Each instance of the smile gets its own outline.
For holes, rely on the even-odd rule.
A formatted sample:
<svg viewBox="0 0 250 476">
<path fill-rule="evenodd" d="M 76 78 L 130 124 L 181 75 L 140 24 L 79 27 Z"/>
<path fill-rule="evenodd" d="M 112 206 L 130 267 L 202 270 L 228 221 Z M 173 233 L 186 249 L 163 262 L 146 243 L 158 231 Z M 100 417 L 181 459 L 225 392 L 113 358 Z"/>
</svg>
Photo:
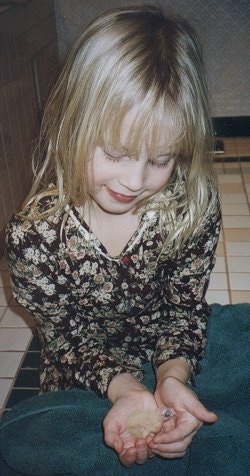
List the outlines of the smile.
<svg viewBox="0 0 250 476">
<path fill-rule="evenodd" d="M 108 188 L 107 189 L 107 190 L 110 196 L 116 201 L 122 203 L 129 203 L 135 200 L 136 196 L 125 195 L 117 193 Z"/>
</svg>

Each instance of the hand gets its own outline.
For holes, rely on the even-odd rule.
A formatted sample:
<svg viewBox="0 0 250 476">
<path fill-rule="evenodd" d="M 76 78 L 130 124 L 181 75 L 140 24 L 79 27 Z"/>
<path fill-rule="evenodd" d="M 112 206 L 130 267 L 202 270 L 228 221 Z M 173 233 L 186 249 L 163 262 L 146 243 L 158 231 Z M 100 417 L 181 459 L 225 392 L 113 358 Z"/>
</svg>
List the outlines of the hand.
<svg viewBox="0 0 250 476">
<path fill-rule="evenodd" d="M 116 451 L 121 463 L 125 466 L 129 467 L 136 463 L 141 464 L 145 463 L 148 458 L 152 457 L 152 452 L 148 445 L 152 437 L 144 438 L 139 438 L 130 431 L 127 423 L 130 415 L 134 412 L 144 410 L 152 412 L 158 409 L 153 395 L 144 387 L 136 381 L 131 376 L 127 377 L 125 374 L 115 378 L 116 386 L 119 390 L 119 393 L 113 391 L 112 395 L 115 395 L 112 408 L 108 413 L 103 421 L 104 435 L 105 443 Z M 123 385 L 127 378 L 127 385 Z M 125 387 L 128 391 L 123 391 Z"/>
<path fill-rule="evenodd" d="M 176 414 L 163 424 L 163 429 L 148 443 L 153 453 L 165 458 L 179 458 L 184 456 L 188 447 L 191 443 L 193 438 L 204 422 L 211 423 L 215 422 L 217 417 L 214 413 L 207 410 L 188 387 L 183 383 L 173 377 L 168 377 L 157 386 L 154 396 L 159 407 L 168 406 L 173 407 Z"/>
</svg>

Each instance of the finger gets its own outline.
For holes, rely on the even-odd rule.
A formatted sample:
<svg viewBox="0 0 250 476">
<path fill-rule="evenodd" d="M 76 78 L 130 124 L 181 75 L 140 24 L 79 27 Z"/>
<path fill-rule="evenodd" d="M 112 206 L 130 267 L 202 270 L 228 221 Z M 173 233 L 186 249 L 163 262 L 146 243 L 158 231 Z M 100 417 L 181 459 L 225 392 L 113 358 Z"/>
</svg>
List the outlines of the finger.
<svg viewBox="0 0 250 476">
<path fill-rule="evenodd" d="M 180 457 L 184 456 L 188 447 L 189 447 L 191 443 L 193 438 L 197 432 L 194 432 L 186 438 L 181 441 L 175 442 L 168 444 L 159 444 L 151 446 L 151 449 L 153 453 L 163 457 L 165 458 L 169 458 Z"/>
<path fill-rule="evenodd" d="M 177 443 L 183 441 L 187 438 L 196 433 L 202 425 L 202 423 L 196 420 L 191 421 L 186 421 L 180 422 L 176 427 L 167 431 L 164 431 L 157 434 L 152 441 L 151 447 L 156 444 L 163 444 L 168 445 L 172 443 Z"/>
<path fill-rule="evenodd" d="M 199 420 L 205 423 L 214 423 L 218 418 L 218 417 L 214 412 L 210 411 L 207 409 L 199 402 L 200 405 L 199 408 L 195 408 L 193 412 L 193 415 Z"/>
<path fill-rule="evenodd" d="M 166 453 L 159 451 L 155 451 L 155 455 L 162 457 L 160 458 L 170 459 L 174 459 L 183 458 L 185 456 L 186 452 L 186 450 L 182 452 L 170 453 Z"/>
<path fill-rule="evenodd" d="M 132 447 L 124 450 L 119 456 L 121 462 L 124 466 L 129 467 L 133 466 L 136 463 L 141 465 L 145 463 L 148 459 L 153 457 L 154 456 L 151 450 L 148 446 L 145 440 L 141 439 L 136 442 L 136 447 Z"/>
<path fill-rule="evenodd" d="M 137 453 L 136 462 L 138 464 L 144 464 L 148 459 L 152 453 L 149 449 L 145 440 L 138 440 L 138 442 L 136 444 Z"/>
<path fill-rule="evenodd" d="M 136 462 L 137 451 L 135 447 L 124 450 L 119 456 L 119 457 L 121 464 L 125 466 L 125 467 L 129 467 L 133 466 Z"/>
<path fill-rule="evenodd" d="M 170 425 L 171 421 L 167 422 L 163 427 L 163 431 L 159 432 L 153 439 L 153 443 L 157 444 L 159 443 L 164 444 L 180 441 L 187 437 L 195 431 L 195 432 L 202 426 L 203 422 L 201 418 L 202 414 L 197 411 L 196 412 L 200 417 L 199 419 L 193 415 L 194 411 L 189 413 L 185 412 L 179 412 L 172 418 L 172 423 L 175 423 L 175 427 L 174 424 L 171 429 Z M 211 420 L 206 419 L 206 422 L 212 423 L 217 420 L 217 416 L 211 412 L 210 412 L 200 403 L 202 410 L 208 413 L 212 413 Z"/>
<path fill-rule="evenodd" d="M 187 449 L 191 442 L 190 441 L 188 445 L 187 441 L 186 444 L 182 443 L 177 444 L 165 445 L 158 445 L 152 448 L 152 452 L 156 455 L 160 456 L 164 458 L 179 458 L 183 457 L 186 453 Z"/>
<path fill-rule="evenodd" d="M 217 416 L 214 412 L 210 411 L 198 400 L 195 400 L 195 405 L 192 403 L 187 403 L 186 409 L 196 418 L 202 422 L 211 423 L 215 422 L 216 421 L 218 417 Z"/>
<path fill-rule="evenodd" d="M 123 444 L 122 440 L 118 434 L 116 433 L 118 432 L 110 431 L 107 434 L 105 430 L 104 433 L 104 440 L 106 445 L 112 448 L 119 454 L 122 452 L 123 448 Z"/>
</svg>

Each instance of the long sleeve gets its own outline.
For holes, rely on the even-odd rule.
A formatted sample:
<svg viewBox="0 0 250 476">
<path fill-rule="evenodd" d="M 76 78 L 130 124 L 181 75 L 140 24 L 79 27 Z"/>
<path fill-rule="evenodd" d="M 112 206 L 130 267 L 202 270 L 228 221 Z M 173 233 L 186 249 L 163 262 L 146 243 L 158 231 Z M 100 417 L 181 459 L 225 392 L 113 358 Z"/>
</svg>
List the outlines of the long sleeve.
<svg viewBox="0 0 250 476">
<path fill-rule="evenodd" d="M 183 250 L 175 261 L 170 266 L 166 266 L 162 277 L 165 286 L 164 299 L 169 318 L 163 323 L 161 335 L 157 342 L 153 358 L 153 361 L 156 368 L 167 360 L 179 358 L 184 360 L 190 365 L 192 374 L 199 370 L 199 361 L 202 357 L 206 341 L 206 329 L 210 311 L 209 307 L 206 301 L 205 296 L 209 283 L 210 277 L 215 261 L 215 252 L 219 236 L 221 219 L 219 206 L 218 202 L 218 207 L 209 219 L 204 219 L 202 231 L 187 242 Z"/>
<path fill-rule="evenodd" d="M 130 357 L 115 355 L 107 349 L 105 334 L 91 319 L 91 305 L 88 316 L 88 295 L 91 291 L 89 285 L 97 271 L 96 267 L 91 265 L 87 258 L 84 260 L 83 249 L 73 252 L 75 244 L 73 238 L 66 257 L 63 250 L 58 252 L 63 245 L 58 242 L 58 231 L 60 223 L 55 227 L 49 222 L 44 221 L 40 223 L 26 222 L 17 218 L 9 226 L 7 232 L 7 249 L 9 265 L 15 299 L 30 312 L 36 324 L 42 346 L 40 379 L 42 392 L 75 387 L 91 389 L 101 396 L 106 396 L 108 385 L 113 376 L 125 372 L 132 372 L 138 379 L 143 377 L 139 367 Z M 76 259 L 74 263 L 74 256 L 81 258 L 81 270 Z M 96 279 L 94 291 L 99 287 Z"/>
</svg>

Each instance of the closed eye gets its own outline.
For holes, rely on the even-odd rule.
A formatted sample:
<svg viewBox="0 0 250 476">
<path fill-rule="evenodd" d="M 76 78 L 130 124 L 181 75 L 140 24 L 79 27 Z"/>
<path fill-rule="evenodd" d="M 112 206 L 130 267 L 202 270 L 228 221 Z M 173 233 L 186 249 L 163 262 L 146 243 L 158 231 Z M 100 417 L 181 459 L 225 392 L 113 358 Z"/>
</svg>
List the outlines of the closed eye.
<svg viewBox="0 0 250 476">
<path fill-rule="evenodd" d="M 114 151 L 110 152 L 105 149 L 102 149 L 105 157 L 107 159 L 114 162 L 118 162 L 123 159 L 125 158 L 129 158 L 127 154 L 125 152 L 123 153 L 118 152 Z"/>
<path fill-rule="evenodd" d="M 132 154 L 130 157 L 125 151 L 123 152 L 113 151 L 111 152 L 106 149 L 102 149 L 105 158 L 113 162 L 119 162 L 122 160 L 128 160 L 133 156 L 134 158 L 135 154 Z M 155 159 L 148 159 L 148 164 L 155 167 L 162 168 L 166 168 L 169 164 L 173 156 L 167 155 L 160 155 Z"/>
<path fill-rule="evenodd" d="M 155 166 L 160 168 L 164 168 L 168 166 L 170 162 L 173 157 L 171 156 L 158 156 L 156 160 L 149 159 L 148 162 L 151 166 Z"/>
<path fill-rule="evenodd" d="M 113 162 L 119 162 L 124 156 L 117 155 L 111 154 L 105 151 L 103 151 L 104 153 L 105 158 Z"/>
</svg>

